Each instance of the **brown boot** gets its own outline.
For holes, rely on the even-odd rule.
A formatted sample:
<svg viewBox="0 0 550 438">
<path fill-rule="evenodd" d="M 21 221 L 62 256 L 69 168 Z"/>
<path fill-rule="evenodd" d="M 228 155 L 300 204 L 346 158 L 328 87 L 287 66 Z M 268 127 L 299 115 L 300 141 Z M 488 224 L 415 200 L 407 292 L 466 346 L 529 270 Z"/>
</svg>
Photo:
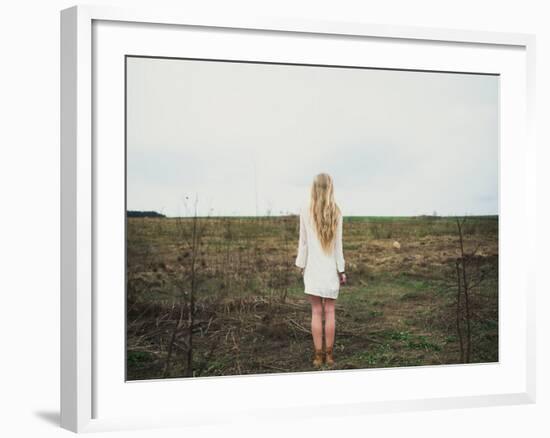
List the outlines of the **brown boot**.
<svg viewBox="0 0 550 438">
<path fill-rule="evenodd" d="M 326 364 L 329 366 L 333 366 L 334 364 L 333 351 L 333 347 L 331 347 L 326 349 Z"/>
<path fill-rule="evenodd" d="M 321 349 L 317 350 L 316 348 L 315 350 L 313 362 L 313 366 L 316 367 L 321 367 L 324 361 L 324 357 L 323 350 Z"/>
</svg>

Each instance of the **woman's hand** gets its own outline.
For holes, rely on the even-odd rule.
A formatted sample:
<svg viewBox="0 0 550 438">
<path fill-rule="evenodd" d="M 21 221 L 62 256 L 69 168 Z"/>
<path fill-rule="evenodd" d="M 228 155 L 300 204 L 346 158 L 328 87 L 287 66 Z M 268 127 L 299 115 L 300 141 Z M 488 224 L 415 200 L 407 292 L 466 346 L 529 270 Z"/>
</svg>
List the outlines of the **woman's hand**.
<svg viewBox="0 0 550 438">
<path fill-rule="evenodd" d="M 345 273 L 346 272 L 342 272 L 340 273 L 339 274 L 340 284 L 343 285 L 345 285 L 347 282 L 347 277 Z"/>
</svg>

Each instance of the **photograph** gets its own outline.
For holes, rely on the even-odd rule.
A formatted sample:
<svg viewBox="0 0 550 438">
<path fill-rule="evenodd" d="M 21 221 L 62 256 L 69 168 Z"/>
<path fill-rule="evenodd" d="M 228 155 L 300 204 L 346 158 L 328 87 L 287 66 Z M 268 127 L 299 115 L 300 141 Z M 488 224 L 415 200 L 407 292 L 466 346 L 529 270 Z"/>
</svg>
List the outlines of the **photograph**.
<svg viewBox="0 0 550 438">
<path fill-rule="evenodd" d="M 499 74 L 410 70 L 376 67 L 125 55 L 125 335 L 126 381 L 309 372 L 338 372 L 361 369 L 499 363 Z"/>
</svg>

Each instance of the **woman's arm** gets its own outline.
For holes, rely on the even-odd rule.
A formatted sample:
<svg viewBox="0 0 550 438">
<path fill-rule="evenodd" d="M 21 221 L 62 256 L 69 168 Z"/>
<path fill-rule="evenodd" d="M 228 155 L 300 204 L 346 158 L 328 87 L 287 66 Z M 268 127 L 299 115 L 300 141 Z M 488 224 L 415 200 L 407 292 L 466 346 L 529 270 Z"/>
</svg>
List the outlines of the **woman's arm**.
<svg viewBox="0 0 550 438">
<path fill-rule="evenodd" d="M 307 257 L 308 250 L 307 241 L 307 235 L 302 212 L 300 212 L 300 223 L 299 234 L 298 253 L 296 258 L 295 265 L 303 269 L 305 268 Z"/>
<path fill-rule="evenodd" d="M 340 214 L 337 227 L 335 239 L 335 254 L 337 271 L 342 274 L 345 270 L 345 262 L 343 254 L 343 216 L 344 215 Z"/>
</svg>

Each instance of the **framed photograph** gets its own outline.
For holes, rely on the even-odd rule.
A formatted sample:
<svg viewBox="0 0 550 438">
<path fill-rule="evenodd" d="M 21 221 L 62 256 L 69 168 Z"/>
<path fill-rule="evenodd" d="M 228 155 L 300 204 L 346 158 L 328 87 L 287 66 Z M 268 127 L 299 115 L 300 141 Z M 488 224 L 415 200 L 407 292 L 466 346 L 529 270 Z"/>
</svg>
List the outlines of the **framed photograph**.
<svg viewBox="0 0 550 438">
<path fill-rule="evenodd" d="M 76 432 L 215 423 L 289 415 L 299 417 L 529 403 L 535 401 L 534 284 L 535 206 L 535 148 L 533 139 L 534 35 L 288 19 L 202 16 L 190 13 L 77 6 L 61 11 L 61 252 L 61 426 Z"/>
</svg>

